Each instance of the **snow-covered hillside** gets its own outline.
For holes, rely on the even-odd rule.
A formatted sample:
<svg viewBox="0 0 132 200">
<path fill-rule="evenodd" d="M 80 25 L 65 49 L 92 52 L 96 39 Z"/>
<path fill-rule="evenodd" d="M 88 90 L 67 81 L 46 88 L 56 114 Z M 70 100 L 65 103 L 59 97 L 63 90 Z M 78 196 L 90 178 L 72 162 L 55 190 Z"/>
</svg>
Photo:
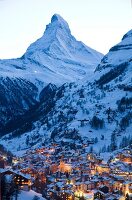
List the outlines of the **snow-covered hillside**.
<svg viewBox="0 0 132 200">
<path fill-rule="evenodd" d="M 18 199 L 21 200 L 31 200 L 36 199 L 40 200 L 44 200 L 46 199 L 42 197 L 42 195 L 37 193 L 32 190 L 28 191 L 21 191 L 19 195 L 18 194 Z M 12 200 L 15 200 L 15 196 L 14 199 Z"/>
<path fill-rule="evenodd" d="M 25 53 L 21 58 L 15 59 L 0 60 L 0 111 L 1 115 L 0 120 L 0 136 L 14 129 L 21 124 L 21 116 L 27 112 L 28 110 L 32 110 L 37 103 L 40 92 L 48 83 L 56 84 L 58 87 L 67 82 L 76 81 L 80 79 L 89 74 L 90 75 L 94 72 L 95 68 L 100 61 L 103 55 L 100 53 L 88 47 L 83 43 L 78 41 L 72 36 L 68 25 L 66 21 L 59 15 L 55 14 L 52 18 L 50 24 L 46 26 L 46 29 L 42 37 L 32 44 L 30 46 Z M 19 118 L 19 123 L 12 122 Z"/>
<path fill-rule="evenodd" d="M 96 71 L 100 71 L 104 69 L 105 68 L 113 68 L 113 67 L 129 61 L 131 62 L 132 58 L 132 30 L 131 30 L 123 36 L 122 41 L 118 44 L 111 48 L 108 54 L 104 56 L 97 68 Z"/>
<path fill-rule="evenodd" d="M 28 131 L 21 135 L 21 131 L 19 129 L 8 135 L 2 138 L 1 142 L 4 146 L 8 146 L 11 151 L 15 151 L 39 146 L 50 143 L 52 141 L 60 142 L 66 145 L 71 145 L 75 143 L 89 143 L 89 148 L 93 147 L 97 151 L 111 151 L 129 145 L 132 141 L 131 135 L 132 125 L 132 115 L 131 111 L 132 105 L 132 94 L 131 96 L 132 88 L 132 35 L 130 30 L 123 38 L 122 42 L 111 49 L 109 53 L 104 57 L 96 69 L 94 74 L 90 79 L 89 77 L 74 83 L 66 83 L 60 87 L 50 84 L 41 91 L 40 96 L 40 100 L 39 104 L 35 109 L 23 116 L 24 120 L 28 119 L 32 126 L 30 131 Z M 115 48 L 115 51 L 111 50 Z"/>
</svg>

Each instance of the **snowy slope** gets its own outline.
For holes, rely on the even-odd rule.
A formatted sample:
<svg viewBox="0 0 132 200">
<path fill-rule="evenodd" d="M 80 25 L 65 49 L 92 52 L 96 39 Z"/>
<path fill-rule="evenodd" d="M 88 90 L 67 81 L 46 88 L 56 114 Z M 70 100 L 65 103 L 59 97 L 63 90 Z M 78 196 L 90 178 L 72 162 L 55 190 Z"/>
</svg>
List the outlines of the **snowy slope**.
<svg viewBox="0 0 132 200">
<path fill-rule="evenodd" d="M 1 115 L 0 120 L 0 135 L 4 134 L 11 129 L 17 126 L 15 122 L 12 121 L 26 113 L 27 110 L 31 110 L 34 105 L 37 104 L 38 98 L 41 91 L 48 83 L 52 83 L 58 86 L 62 85 L 64 83 L 78 80 L 83 78 L 87 74 L 92 74 L 95 68 L 102 58 L 102 54 L 99 53 L 83 44 L 82 42 L 78 42 L 71 34 L 69 27 L 66 21 L 60 16 L 55 14 L 51 19 L 51 23 L 47 26 L 45 31 L 42 37 L 32 44 L 30 46 L 25 53 L 21 58 L 15 59 L 0 60 L 0 111 Z"/>
<path fill-rule="evenodd" d="M 110 68 L 115 66 L 118 65 L 122 64 L 122 63 L 131 61 L 132 57 L 132 30 L 131 30 L 123 36 L 122 41 L 118 44 L 111 48 L 108 54 L 104 56 L 97 68 L 96 71 L 100 71 L 105 68 Z"/>
<path fill-rule="evenodd" d="M 124 62 L 124 61 L 126 62 L 130 60 L 131 58 L 132 60 L 132 30 L 129 31 L 129 32 L 124 35 L 121 42 L 112 48 L 110 50 L 109 55 L 107 59 L 107 62 L 110 64 L 120 64 Z"/>
<path fill-rule="evenodd" d="M 35 196 L 38 197 L 39 200 L 44 200 L 46 199 L 42 197 L 42 195 L 37 193 L 32 190 L 28 191 L 21 191 L 19 195 L 18 194 L 18 199 L 21 200 L 33 200 L 33 199 Z M 14 199 L 12 200 L 15 200 L 15 196 Z"/>
<path fill-rule="evenodd" d="M 68 145 L 74 143 L 82 143 L 87 144 L 89 140 L 93 142 L 94 150 L 99 151 L 113 150 L 122 147 L 122 141 L 125 137 L 125 141 L 131 141 L 132 120 L 132 115 L 131 111 L 132 105 L 132 55 L 131 53 L 132 35 L 130 30 L 123 38 L 121 43 L 112 48 L 113 49 L 120 46 L 115 52 L 111 50 L 102 60 L 101 64 L 97 68 L 91 79 L 80 80 L 76 83 L 67 83 L 58 88 L 54 84 L 50 84 L 40 93 L 40 105 L 34 112 L 35 118 L 32 120 L 33 126 L 31 131 L 24 134 L 19 137 L 12 138 L 15 133 L 14 132 L 4 138 L 1 143 L 9 147 L 9 149 L 16 152 L 18 150 L 34 147 L 39 147 L 43 144 L 47 144 L 52 141 L 63 142 Z M 80 121 L 85 119 L 87 120 L 82 126 Z M 30 139 L 28 143 L 26 143 L 28 135 Z M 125 45 L 130 47 L 125 49 Z M 107 64 L 105 60 L 107 57 Z M 114 143 L 112 140 L 114 137 Z"/>
</svg>

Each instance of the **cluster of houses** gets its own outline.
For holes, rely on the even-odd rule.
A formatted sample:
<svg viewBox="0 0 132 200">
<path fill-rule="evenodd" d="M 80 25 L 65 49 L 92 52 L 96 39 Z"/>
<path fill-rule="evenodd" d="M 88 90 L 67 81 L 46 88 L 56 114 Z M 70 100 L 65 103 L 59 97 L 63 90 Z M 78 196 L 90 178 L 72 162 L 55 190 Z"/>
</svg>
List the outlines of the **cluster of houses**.
<svg viewBox="0 0 132 200">
<path fill-rule="evenodd" d="M 49 147 L 45 147 L 38 149 L 27 151 L 23 157 L 19 158 L 13 157 L 13 164 L 12 169 L 5 173 L 12 173 L 14 176 L 15 185 L 16 183 L 22 189 L 26 189 L 26 190 L 31 188 L 37 192 L 41 193 L 46 199 L 53 200 L 91 200 L 95 199 L 118 200 L 132 199 L 132 153 L 131 149 L 125 149 L 120 152 L 118 152 L 114 155 L 106 162 L 99 156 L 93 153 L 87 153 L 83 147 L 81 148 L 69 149 L 58 144 L 53 144 Z"/>
</svg>

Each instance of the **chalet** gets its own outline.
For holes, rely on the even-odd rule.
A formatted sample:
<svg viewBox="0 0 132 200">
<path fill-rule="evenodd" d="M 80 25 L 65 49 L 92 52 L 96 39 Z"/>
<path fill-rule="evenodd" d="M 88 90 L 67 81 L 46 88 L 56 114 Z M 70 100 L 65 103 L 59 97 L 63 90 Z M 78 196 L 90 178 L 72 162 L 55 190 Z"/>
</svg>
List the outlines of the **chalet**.
<svg viewBox="0 0 132 200">
<path fill-rule="evenodd" d="M 119 153 L 118 156 L 118 158 L 121 159 L 119 160 L 123 162 L 132 164 L 132 150 L 128 148 L 129 149 L 124 149 L 124 151 Z"/>
<path fill-rule="evenodd" d="M 87 181 L 85 182 L 84 183 L 84 189 L 85 191 L 89 191 L 95 189 L 96 185 L 96 182 L 92 181 Z"/>
<path fill-rule="evenodd" d="M 31 183 L 31 177 L 29 175 L 25 175 L 19 172 L 16 172 L 12 170 L 6 169 L 2 171 L 0 171 L 0 175 L 3 176 L 8 175 L 12 175 L 13 182 L 17 185 L 18 185 L 19 188 L 25 190 L 30 190 L 32 184 Z"/>
<path fill-rule="evenodd" d="M 95 190 L 94 193 L 94 199 L 100 199 L 104 200 L 105 198 L 105 193 L 103 193 L 103 192 L 99 190 Z"/>
<path fill-rule="evenodd" d="M 89 153 L 87 154 L 87 158 L 89 161 L 93 161 L 96 162 L 97 159 L 95 154 L 91 153 Z"/>
<path fill-rule="evenodd" d="M 14 181 L 16 185 L 18 185 L 19 188 L 26 191 L 29 191 L 31 188 L 32 183 L 31 182 L 31 177 L 29 175 L 25 175 L 21 173 L 14 173 Z"/>
<path fill-rule="evenodd" d="M 96 169 L 99 174 L 104 174 L 102 173 L 109 174 L 110 173 L 110 169 L 108 165 L 106 164 L 99 164 L 101 165 L 97 165 L 96 168 Z"/>
<path fill-rule="evenodd" d="M 74 195 L 72 193 L 72 191 L 71 193 L 68 189 L 67 191 L 61 192 L 59 195 L 60 198 L 64 200 L 74 200 Z"/>
<path fill-rule="evenodd" d="M 89 119 L 84 119 L 80 120 L 77 121 L 80 121 L 81 127 L 85 126 L 89 121 Z"/>
<path fill-rule="evenodd" d="M 75 183 L 75 185 L 76 191 L 83 190 L 84 190 L 84 183 L 83 182 L 79 182 L 79 181 Z"/>
<path fill-rule="evenodd" d="M 130 181 L 125 181 L 122 185 L 122 191 L 125 195 L 128 194 L 132 194 L 132 182 Z"/>
</svg>

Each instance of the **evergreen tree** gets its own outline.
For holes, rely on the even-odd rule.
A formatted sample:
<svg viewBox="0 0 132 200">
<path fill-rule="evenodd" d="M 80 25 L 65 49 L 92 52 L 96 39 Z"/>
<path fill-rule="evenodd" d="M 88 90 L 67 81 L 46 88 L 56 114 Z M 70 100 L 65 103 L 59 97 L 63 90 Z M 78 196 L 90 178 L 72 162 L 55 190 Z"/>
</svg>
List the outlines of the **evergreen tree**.
<svg viewBox="0 0 132 200">
<path fill-rule="evenodd" d="M 110 145 L 108 145 L 107 150 L 107 152 L 110 152 L 111 150 Z"/>
<path fill-rule="evenodd" d="M 102 119 L 97 118 L 99 117 L 94 116 L 93 117 L 90 123 L 91 123 L 92 128 L 99 129 L 100 128 L 101 130 L 104 126 L 104 120 Z"/>
<path fill-rule="evenodd" d="M 93 146 L 91 146 L 89 150 L 89 153 L 93 153 Z"/>
<path fill-rule="evenodd" d="M 117 149 L 116 138 L 115 133 L 112 133 L 111 138 L 111 142 L 110 147 L 111 151 L 115 151 Z"/>
<path fill-rule="evenodd" d="M 98 143 L 98 139 L 97 136 L 94 140 L 95 143 Z"/>
<path fill-rule="evenodd" d="M 129 146 L 131 147 L 132 143 L 132 137 L 131 136 L 127 137 L 125 135 L 122 139 L 121 143 L 120 144 L 120 148 L 123 148 Z"/>
<path fill-rule="evenodd" d="M 111 108 L 109 107 L 106 111 L 108 123 L 110 123 L 111 116 L 110 118 L 111 111 Z"/>
<path fill-rule="evenodd" d="M 102 149 L 102 153 L 106 152 L 106 145 L 104 145 Z"/>
<path fill-rule="evenodd" d="M 125 199 L 125 200 L 129 200 L 129 196 L 127 192 Z"/>
</svg>

